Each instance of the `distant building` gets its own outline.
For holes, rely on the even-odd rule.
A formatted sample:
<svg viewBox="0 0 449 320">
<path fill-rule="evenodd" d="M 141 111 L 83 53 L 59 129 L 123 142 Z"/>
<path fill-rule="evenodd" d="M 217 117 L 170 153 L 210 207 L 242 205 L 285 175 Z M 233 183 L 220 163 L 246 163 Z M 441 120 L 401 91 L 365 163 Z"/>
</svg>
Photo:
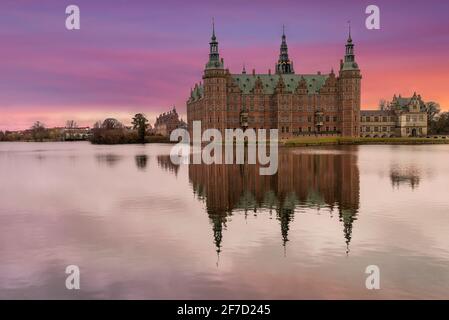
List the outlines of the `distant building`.
<svg viewBox="0 0 449 320">
<path fill-rule="evenodd" d="M 419 137 L 426 136 L 428 131 L 427 110 L 424 102 L 422 101 L 421 96 L 415 93 L 412 97 L 408 98 L 398 97 L 394 96 L 392 101 L 386 106 L 385 110 L 361 110 L 361 120 L 360 137 Z"/>
<path fill-rule="evenodd" d="M 90 127 L 77 127 L 69 128 L 65 127 L 60 129 L 62 134 L 62 139 L 66 141 L 77 140 L 87 140 L 89 137 L 91 133 Z"/>
<path fill-rule="evenodd" d="M 185 122 L 181 119 L 181 121 L 175 107 L 172 107 L 174 108 L 170 111 L 162 114 L 157 117 L 156 120 L 154 127 L 154 132 L 156 135 L 169 136 L 173 130 L 174 130 L 181 127 L 186 127 L 186 126 Z"/>
</svg>

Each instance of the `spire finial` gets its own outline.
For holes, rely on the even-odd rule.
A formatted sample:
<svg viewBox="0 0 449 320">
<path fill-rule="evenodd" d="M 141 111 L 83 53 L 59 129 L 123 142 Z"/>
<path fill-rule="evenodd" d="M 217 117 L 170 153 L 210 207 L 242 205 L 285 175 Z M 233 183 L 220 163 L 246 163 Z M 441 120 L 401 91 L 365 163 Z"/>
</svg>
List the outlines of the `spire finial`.
<svg viewBox="0 0 449 320">
<path fill-rule="evenodd" d="M 212 25 L 213 31 L 212 29 L 213 33 L 212 31 L 212 37 L 215 38 L 215 28 L 214 17 L 212 17 Z"/>
<path fill-rule="evenodd" d="M 283 36 L 285 36 L 285 27 L 284 23 L 282 27 L 283 29 Z"/>
<path fill-rule="evenodd" d="M 348 41 L 351 41 L 352 40 L 351 35 L 351 20 L 349 20 L 347 21 L 348 25 Z"/>
</svg>

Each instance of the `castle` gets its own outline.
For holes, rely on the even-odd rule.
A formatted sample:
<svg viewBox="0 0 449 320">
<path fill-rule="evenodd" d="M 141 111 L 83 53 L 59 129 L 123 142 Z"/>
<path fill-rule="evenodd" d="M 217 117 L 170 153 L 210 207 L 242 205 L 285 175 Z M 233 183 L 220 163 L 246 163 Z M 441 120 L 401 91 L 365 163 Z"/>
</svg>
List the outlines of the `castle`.
<svg viewBox="0 0 449 320">
<path fill-rule="evenodd" d="M 285 31 L 282 35 L 279 58 L 275 66 L 274 73 L 258 74 L 253 70 L 251 74 L 247 74 L 244 67 L 241 74 L 232 74 L 224 66 L 224 61 L 220 57 L 217 39 L 213 25 L 209 56 L 203 75 L 203 82 L 195 85 L 187 101 L 187 121 L 189 130 L 192 131 L 192 121 L 201 121 L 202 130 L 212 128 L 219 129 L 223 134 L 225 129 L 247 128 L 260 129 L 279 129 L 279 139 L 288 139 L 296 136 L 323 135 L 356 137 L 360 136 L 360 98 L 361 74 L 355 59 L 353 42 L 349 31 L 344 59 L 340 61 L 340 69 L 337 76 L 333 70 L 328 74 L 296 74 L 292 62 L 289 58 Z"/>
<path fill-rule="evenodd" d="M 163 136 L 170 136 L 172 131 L 178 128 L 185 128 L 186 126 L 185 122 L 181 119 L 180 119 L 175 107 L 168 112 L 163 113 L 157 117 L 155 122 L 154 129 L 155 134 Z"/>
<path fill-rule="evenodd" d="M 428 122 L 426 106 L 421 97 L 415 92 L 413 96 L 405 98 L 400 95 L 398 97 L 395 95 L 392 101 L 384 106 L 382 110 L 361 110 L 361 137 L 387 138 L 398 137 L 422 137 L 427 135 L 428 131 Z"/>
</svg>

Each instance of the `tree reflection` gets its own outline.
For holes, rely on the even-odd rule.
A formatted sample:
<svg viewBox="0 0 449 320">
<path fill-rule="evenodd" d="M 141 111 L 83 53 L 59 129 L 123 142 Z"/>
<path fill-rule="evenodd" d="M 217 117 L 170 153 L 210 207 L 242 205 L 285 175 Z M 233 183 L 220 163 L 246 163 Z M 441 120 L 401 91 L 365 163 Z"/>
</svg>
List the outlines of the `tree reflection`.
<svg viewBox="0 0 449 320">
<path fill-rule="evenodd" d="M 148 157 L 147 155 L 136 155 L 135 158 L 135 162 L 138 169 L 143 170 L 147 167 Z"/>
<path fill-rule="evenodd" d="M 167 171 L 175 174 L 175 176 L 177 176 L 179 169 L 179 165 L 172 162 L 170 158 L 170 155 L 158 155 L 157 158 L 158 166 Z"/>
<path fill-rule="evenodd" d="M 101 164 L 105 164 L 112 167 L 113 166 L 117 164 L 121 159 L 122 161 L 122 156 L 116 154 L 108 153 L 106 154 L 97 154 L 96 157 L 97 161 Z"/>
</svg>

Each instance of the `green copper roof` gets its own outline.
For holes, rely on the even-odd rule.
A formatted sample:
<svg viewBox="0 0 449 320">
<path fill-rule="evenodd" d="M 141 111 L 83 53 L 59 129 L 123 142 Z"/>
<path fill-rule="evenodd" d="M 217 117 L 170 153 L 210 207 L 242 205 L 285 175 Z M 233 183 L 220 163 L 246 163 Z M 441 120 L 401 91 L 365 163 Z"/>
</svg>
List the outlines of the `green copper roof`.
<svg viewBox="0 0 449 320">
<path fill-rule="evenodd" d="M 239 87 L 243 94 L 249 94 L 254 87 L 257 80 L 259 77 L 261 80 L 263 85 L 264 93 L 269 94 L 273 94 L 278 83 L 280 75 L 276 74 L 254 74 L 256 75 L 248 74 L 233 74 L 232 76 L 235 82 Z M 282 76 L 285 86 L 285 92 L 294 92 L 302 78 L 304 78 L 306 82 L 309 95 L 317 93 L 324 84 L 329 75 L 321 75 L 315 74 L 311 75 L 303 74 L 305 75 L 297 74 L 283 74 Z"/>
<path fill-rule="evenodd" d="M 254 74 L 256 75 L 248 74 L 233 74 L 232 77 L 234 81 L 239 87 L 243 94 L 250 94 L 252 89 L 253 89 L 258 78 L 261 79 L 263 88 L 265 94 L 274 94 L 277 85 L 280 77 L 278 74 Z M 326 81 L 329 75 L 310 74 L 283 74 L 282 76 L 285 86 L 285 92 L 293 93 L 296 89 L 300 81 L 304 78 L 307 86 L 308 94 L 317 94 Z M 192 92 L 191 99 L 194 101 L 200 99 L 204 94 L 204 89 L 203 84 L 199 85 L 196 85 Z"/>
</svg>

